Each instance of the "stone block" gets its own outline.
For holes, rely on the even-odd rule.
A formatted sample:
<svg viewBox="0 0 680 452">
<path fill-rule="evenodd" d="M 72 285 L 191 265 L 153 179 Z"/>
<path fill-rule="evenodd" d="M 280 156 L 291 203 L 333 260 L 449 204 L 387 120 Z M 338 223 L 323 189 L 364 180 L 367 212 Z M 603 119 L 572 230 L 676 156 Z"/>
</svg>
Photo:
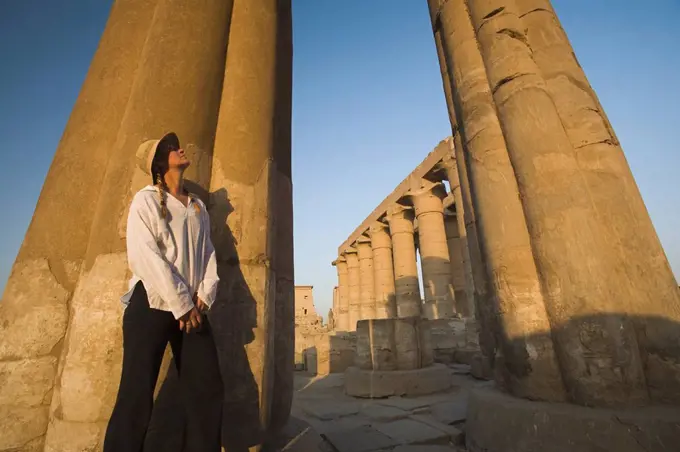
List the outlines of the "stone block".
<svg viewBox="0 0 680 452">
<path fill-rule="evenodd" d="M 368 452 L 393 447 L 400 443 L 381 432 L 369 426 L 364 426 L 355 429 L 341 430 L 327 433 L 322 435 L 339 452 Z"/>
<path fill-rule="evenodd" d="M 408 417 L 410 413 L 398 408 L 376 404 L 369 404 L 361 409 L 360 413 L 371 421 L 386 422 L 402 419 Z"/>
<path fill-rule="evenodd" d="M 441 431 L 447 434 L 450 442 L 455 444 L 462 445 L 464 442 L 464 436 L 463 432 L 459 429 L 453 426 L 440 422 L 432 416 L 428 415 L 417 415 L 413 415 L 409 418 L 425 424 L 431 427 Z"/>
<path fill-rule="evenodd" d="M 481 353 L 476 353 L 473 357 L 470 367 L 470 372 L 472 376 L 478 379 L 483 380 L 492 380 L 494 377 L 493 370 L 486 359 L 485 360 Z"/>
<path fill-rule="evenodd" d="M 628 452 L 676 452 L 680 443 L 680 411 L 675 407 L 646 407 L 623 410 L 591 408 L 562 403 L 535 402 L 510 396 L 492 388 L 474 389 L 470 397 L 466 430 L 467 449 L 471 452 L 506 452 L 510 451 L 533 452 L 598 452 L 605 451 Z"/>
<path fill-rule="evenodd" d="M 52 390 L 57 364 L 57 358 L 49 355 L 33 359 L 23 359 L 15 361 L 0 361 L 0 406 L 18 405 L 32 407 L 43 404 L 48 405 L 51 399 Z"/>
<path fill-rule="evenodd" d="M 459 450 L 453 446 L 437 445 L 402 445 L 392 449 L 392 452 L 456 452 Z"/>
<path fill-rule="evenodd" d="M 435 364 L 421 369 L 384 371 L 375 371 L 360 369 L 356 367 L 349 367 L 345 373 L 345 389 L 347 394 L 357 397 L 378 398 L 396 395 L 409 396 L 416 396 L 436 393 L 447 390 L 452 386 L 451 371 L 445 366 L 440 364 Z"/>
<path fill-rule="evenodd" d="M 43 435 L 47 428 L 48 418 L 48 409 L 42 406 L 34 407 L 4 406 L 0 408 L 0 419 L 7 421 L 0 423 L 0 451 L 20 449 L 20 447 L 29 442 Z"/>
<path fill-rule="evenodd" d="M 380 371 L 416 369 L 429 366 L 433 361 L 429 323 L 419 317 L 408 317 L 406 318 L 374 319 L 360 320 L 357 324 L 357 337 L 355 366 L 361 369 Z"/>
<path fill-rule="evenodd" d="M 454 363 L 454 364 L 449 365 L 449 367 L 455 375 L 467 375 L 471 373 L 471 366 L 464 364 L 458 364 Z"/>
<path fill-rule="evenodd" d="M 355 360 L 355 347 L 354 342 L 350 336 L 343 335 L 326 334 L 317 337 L 315 344 L 317 355 L 317 373 L 320 375 L 325 375 L 344 372 L 347 368 L 353 365 Z"/>
<path fill-rule="evenodd" d="M 305 350 L 304 360 L 305 364 L 305 368 L 309 373 L 313 374 L 317 374 L 317 370 L 318 358 L 317 352 L 315 348 L 312 348 Z"/>
<path fill-rule="evenodd" d="M 464 349 L 456 349 L 454 352 L 454 359 L 453 357 L 455 363 L 462 364 L 471 365 L 474 360 L 476 355 L 482 353 L 477 349 L 472 349 L 466 348 Z"/>
<path fill-rule="evenodd" d="M 320 400 L 318 401 L 308 401 L 302 409 L 308 415 L 323 421 L 329 421 L 336 420 L 340 418 L 353 415 L 359 413 L 359 404 L 347 403 L 330 402 L 327 400 Z"/>
<path fill-rule="evenodd" d="M 375 429 L 393 439 L 399 444 L 449 444 L 449 434 L 441 430 L 419 421 L 411 419 L 403 419 L 384 424 L 376 425 Z"/>
<path fill-rule="evenodd" d="M 398 408 L 413 413 L 417 412 L 421 413 L 430 411 L 430 401 L 423 398 L 409 398 L 397 396 L 393 396 L 382 400 L 375 402 L 382 405 Z"/>
<path fill-rule="evenodd" d="M 461 395 L 449 401 L 436 404 L 431 407 L 431 415 L 440 422 L 450 425 L 460 423 L 465 421 L 467 417 L 468 402 L 468 398 Z"/>
</svg>

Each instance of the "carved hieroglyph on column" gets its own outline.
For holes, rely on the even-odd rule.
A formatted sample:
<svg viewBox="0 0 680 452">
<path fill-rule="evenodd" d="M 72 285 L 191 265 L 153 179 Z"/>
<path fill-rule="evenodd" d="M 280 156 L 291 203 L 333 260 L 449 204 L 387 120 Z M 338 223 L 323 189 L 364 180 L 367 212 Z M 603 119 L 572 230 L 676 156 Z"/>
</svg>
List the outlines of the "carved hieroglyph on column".
<svg viewBox="0 0 680 452">
<path fill-rule="evenodd" d="M 371 226 L 369 230 L 373 252 L 374 277 L 376 308 L 376 318 L 393 318 L 397 317 L 397 313 L 395 291 L 395 282 L 392 249 L 392 242 L 387 225 L 381 221 L 376 221 Z"/>
<path fill-rule="evenodd" d="M 348 281 L 349 319 L 349 326 L 348 331 L 356 331 L 356 322 L 361 319 L 361 315 L 360 296 L 361 292 L 360 287 L 360 274 L 359 261 L 356 248 L 350 246 L 344 253 L 347 264 Z"/>
<path fill-rule="evenodd" d="M 42 450 L 48 421 L 48 412 L 69 317 L 68 302 L 74 291 L 85 254 L 104 174 L 128 101 L 143 48 L 157 1 L 119 0 L 113 6 L 103 34 L 47 175 L 37 206 L 8 281 L 0 306 L 0 444 L 0 450 Z M 70 200 L 66 204 L 55 200 Z M 116 316 L 109 321 L 115 324 Z"/>
<path fill-rule="evenodd" d="M 337 331 L 349 331 L 349 297 L 348 274 L 347 263 L 344 256 L 339 256 L 332 264 L 336 267 L 338 275 L 338 309 L 335 320 Z"/>
<path fill-rule="evenodd" d="M 413 211 L 412 207 L 396 204 L 388 210 L 386 217 L 392 240 L 392 248 L 394 268 L 397 314 L 399 318 L 421 316 L 421 301 L 418 277 L 415 244 L 414 240 Z"/>
<path fill-rule="evenodd" d="M 115 143 L 107 152 L 117 157 L 109 159 L 93 222 L 81 275 L 70 306 L 71 317 L 62 355 L 62 363 L 52 399 L 50 423 L 45 442 L 45 448 L 52 451 L 93 450 L 101 446 L 106 424 L 116 396 L 120 373 L 121 346 L 120 309 L 119 297 L 126 291 L 129 275 L 126 262 L 124 226 L 131 197 L 138 190 L 152 181 L 135 166 L 135 155 L 138 145 L 147 139 L 160 137 L 168 129 L 177 132 L 192 162 L 185 176 L 193 182 L 190 191 L 208 186 L 210 174 L 210 158 L 206 151 L 212 148 L 223 76 L 230 11 L 229 5 L 217 0 L 178 2 L 171 0 L 159 0 L 154 11 L 129 99 Z M 183 61 L 188 70 L 176 72 L 177 61 Z M 194 39 L 196 27 L 202 29 L 201 40 Z"/>
<path fill-rule="evenodd" d="M 449 318 L 453 316 L 454 310 L 454 290 L 452 284 L 451 272 L 448 247 L 445 233 L 442 201 L 446 194 L 445 189 L 442 183 L 432 183 L 428 181 L 422 181 L 422 188 L 410 193 L 409 198 L 413 203 L 418 224 L 418 233 L 424 293 L 424 316 L 429 319 Z"/>
<path fill-rule="evenodd" d="M 360 295 L 361 315 L 360 319 L 371 319 L 376 317 L 376 312 L 374 278 L 374 272 L 373 253 L 370 238 L 363 236 L 357 240 L 357 245 L 360 273 Z"/>
<path fill-rule="evenodd" d="M 211 218 L 218 256 L 218 270 L 221 280 L 213 319 L 220 319 L 214 329 L 221 360 L 225 392 L 223 440 L 234 450 L 260 445 L 272 429 L 280 428 L 287 420 L 292 394 L 293 343 L 290 290 L 292 279 L 292 220 L 290 170 L 291 73 L 292 61 L 290 1 L 262 0 L 257 2 L 234 1 L 234 5 L 215 146 L 211 188 Z M 279 190 L 286 187 L 285 197 Z"/>
</svg>

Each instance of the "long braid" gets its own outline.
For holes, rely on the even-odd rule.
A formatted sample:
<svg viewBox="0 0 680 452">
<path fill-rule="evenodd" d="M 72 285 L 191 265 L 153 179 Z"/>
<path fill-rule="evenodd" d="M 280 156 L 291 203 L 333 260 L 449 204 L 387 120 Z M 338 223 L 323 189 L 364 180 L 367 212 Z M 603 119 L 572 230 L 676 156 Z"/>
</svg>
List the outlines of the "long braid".
<svg viewBox="0 0 680 452">
<path fill-rule="evenodd" d="M 167 187 L 163 178 L 160 174 L 156 174 L 156 186 L 158 191 L 159 201 L 161 208 L 161 217 L 166 220 L 168 212 L 166 202 L 167 194 L 166 196 Z"/>
</svg>

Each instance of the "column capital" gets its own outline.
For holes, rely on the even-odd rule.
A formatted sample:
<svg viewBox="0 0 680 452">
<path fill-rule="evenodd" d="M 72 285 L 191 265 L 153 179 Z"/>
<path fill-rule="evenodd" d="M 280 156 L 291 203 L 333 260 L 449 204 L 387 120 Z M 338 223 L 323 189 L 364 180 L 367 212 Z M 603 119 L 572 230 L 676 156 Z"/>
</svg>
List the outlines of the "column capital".
<svg viewBox="0 0 680 452">
<path fill-rule="evenodd" d="M 347 256 L 348 255 L 355 254 L 357 253 L 357 249 L 355 245 L 351 245 L 344 250 L 342 254 L 343 254 L 346 260 Z"/>
<path fill-rule="evenodd" d="M 357 240 L 357 245 L 358 256 L 360 260 L 372 258 L 372 254 L 371 238 L 364 236 L 360 236 Z"/>
<path fill-rule="evenodd" d="M 420 188 L 416 190 L 411 190 L 408 195 L 415 209 L 416 217 L 418 217 L 423 214 L 435 212 L 443 213 L 443 200 L 447 194 L 444 184 L 440 182 L 432 182 L 423 180 Z"/>
<path fill-rule="evenodd" d="M 369 233 L 371 238 L 371 243 L 374 250 L 382 248 L 392 248 L 391 238 L 389 233 L 389 229 L 388 225 L 381 221 L 377 221 L 372 223 L 369 229 Z"/>
<path fill-rule="evenodd" d="M 388 209 L 386 219 L 388 221 L 391 235 L 403 232 L 413 234 L 414 232 L 414 227 L 413 223 L 414 219 L 414 214 L 413 207 L 409 206 L 404 206 L 400 204 L 395 204 Z"/>
<path fill-rule="evenodd" d="M 455 198 L 453 193 L 448 193 L 446 197 L 442 201 L 445 214 L 454 215 L 456 214 L 456 211 Z"/>
</svg>

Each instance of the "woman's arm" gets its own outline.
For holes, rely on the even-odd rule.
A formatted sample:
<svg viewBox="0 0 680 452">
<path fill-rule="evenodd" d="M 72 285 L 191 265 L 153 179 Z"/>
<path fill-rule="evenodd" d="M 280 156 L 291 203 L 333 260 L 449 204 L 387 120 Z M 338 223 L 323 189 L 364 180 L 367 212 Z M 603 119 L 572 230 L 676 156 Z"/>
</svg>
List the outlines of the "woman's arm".
<svg viewBox="0 0 680 452">
<path fill-rule="evenodd" d="M 200 284 L 198 290 L 198 296 L 203 303 L 210 309 L 215 300 L 219 278 L 217 272 L 217 268 L 216 255 L 214 247 L 210 237 L 210 219 L 205 205 L 202 205 L 202 223 L 206 236 L 204 252 L 204 261 L 206 266 L 203 279 Z"/>
<path fill-rule="evenodd" d="M 142 280 L 144 284 L 152 287 L 169 306 L 175 318 L 178 319 L 191 310 L 194 306 L 191 295 L 186 285 L 172 269 L 161 253 L 151 226 L 155 220 L 152 215 L 153 211 L 142 196 L 135 196 L 132 202 L 128 218 L 126 240 L 129 265 L 132 272 Z"/>
</svg>

